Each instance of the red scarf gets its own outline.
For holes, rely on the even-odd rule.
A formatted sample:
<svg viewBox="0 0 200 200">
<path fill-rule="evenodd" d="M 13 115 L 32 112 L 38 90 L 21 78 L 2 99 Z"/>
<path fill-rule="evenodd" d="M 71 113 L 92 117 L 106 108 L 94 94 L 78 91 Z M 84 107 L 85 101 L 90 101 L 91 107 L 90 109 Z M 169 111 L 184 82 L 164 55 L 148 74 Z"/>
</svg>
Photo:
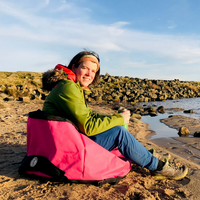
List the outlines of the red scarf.
<svg viewBox="0 0 200 200">
<path fill-rule="evenodd" d="M 53 69 L 58 69 L 59 70 L 63 69 L 63 73 L 64 71 L 67 75 L 68 73 L 68 78 L 67 76 L 68 79 L 74 81 L 72 82 L 77 82 L 77 80 L 76 75 L 71 71 L 73 70 L 71 70 L 65 66 L 60 64 L 56 65 L 57 66 Z"/>
</svg>

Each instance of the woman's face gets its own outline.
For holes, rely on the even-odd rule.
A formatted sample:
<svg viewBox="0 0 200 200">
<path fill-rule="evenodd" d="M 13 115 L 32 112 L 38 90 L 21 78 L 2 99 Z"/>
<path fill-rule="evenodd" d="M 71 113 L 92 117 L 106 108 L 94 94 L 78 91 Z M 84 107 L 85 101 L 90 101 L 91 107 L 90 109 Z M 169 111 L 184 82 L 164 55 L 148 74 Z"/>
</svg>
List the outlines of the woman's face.
<svg viewBox="0 0 200 200">
<path fill-rule="evenodd" d="M 90 85 L 93 81 L 95 77 L 97 69 L 97 64 L 93 62 L 89 61 L 85 61 L 81 63 L 77 69 L 76 67 L 75 69 L 74 64 L 72 68 L 74 73 L 75 73 L 77 77 L 77 81 L 79 82 L 82 87 L 86 87 Z"/>
</svg>

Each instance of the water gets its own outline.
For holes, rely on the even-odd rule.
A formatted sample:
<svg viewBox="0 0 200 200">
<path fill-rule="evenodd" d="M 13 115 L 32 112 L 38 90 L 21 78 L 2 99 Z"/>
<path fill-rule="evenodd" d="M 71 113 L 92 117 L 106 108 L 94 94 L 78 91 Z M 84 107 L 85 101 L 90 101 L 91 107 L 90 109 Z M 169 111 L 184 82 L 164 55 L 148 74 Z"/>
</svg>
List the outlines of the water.
<svg viewBox="0 0 200 200">
<path fill-rule="evenodd" d="M 142 117 L 141 121 L 146 123 L 150 124 L 150 129 L 156 132 L 157 134 L 149 138 L 150 140 L 153 139 L 165 137 L 177 137 L 178 135 L 178 131 L 167 126 L 163 123 L 160 122 L 160 119 L 168 118 L 170 114 L 171 115 L 174 114 L 187 116 L 193 118 L 199 119 L 200 121 L 200 98 L 188 98 L 186 99 L 182 99 L 162 101 L 157 102 L 141 103 L 144 105 L 151 106 L 156 105 L 155 109 L 156 108 L 158 108 L 160 106 L 164 106 L 165 109 L 176 108 L 182 108 L 188 110 L 192 110 L 196 113 L 185 113 L 182 111 L 167 111 L 166 109 L 166 113 L 162 114 L 158 114 L 158 116 L 154 117 L 146 116 L 142 116 Z"/>
</svg>

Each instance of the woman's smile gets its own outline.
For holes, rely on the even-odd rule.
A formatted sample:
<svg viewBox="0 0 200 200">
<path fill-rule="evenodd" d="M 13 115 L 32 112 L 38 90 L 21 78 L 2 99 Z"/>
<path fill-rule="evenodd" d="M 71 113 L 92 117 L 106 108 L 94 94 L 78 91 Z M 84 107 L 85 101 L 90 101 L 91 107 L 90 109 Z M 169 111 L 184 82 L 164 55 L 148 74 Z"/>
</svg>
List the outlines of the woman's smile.
<svg viewBox="0 0 200 200">
<path fill-rule="evenodd" d="M 77 79 L 77 80 L 81 85 L 83 87 L 88 87 L 93 81 L 94 80 L 97 68 L 97 64 L 91 61 L 85 61 L 81 63 L 78 68 L 73 67 L 73 70 L 76 75 Z"/>
</svg>

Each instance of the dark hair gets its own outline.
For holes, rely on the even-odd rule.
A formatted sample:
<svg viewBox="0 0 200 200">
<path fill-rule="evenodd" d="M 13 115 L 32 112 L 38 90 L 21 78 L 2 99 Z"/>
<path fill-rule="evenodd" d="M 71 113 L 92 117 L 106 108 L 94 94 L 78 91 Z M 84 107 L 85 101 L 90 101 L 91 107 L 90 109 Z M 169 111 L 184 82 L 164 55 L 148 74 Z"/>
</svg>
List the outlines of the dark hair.
<svg viewBox="0 0 200 200">
<path fill-rule="evenodd" d="M 98 54 L 92 51 L 83 51 L 79 53 L 73 57 L 68 66 L 68 68 L 72 70 L 72 67 L 74 64 L 75 68 L 78 68 L 80 64 L 79 61 L 83 56 L 88 55 L 92 55 L 96 57 L 99 63 L 99 68 L 95 75 L 95 77 L 92 83 L 90 84 L 95 85 L 99 82 L 98 81 L 100 74 L 100 60 Z"/>
</svg>

